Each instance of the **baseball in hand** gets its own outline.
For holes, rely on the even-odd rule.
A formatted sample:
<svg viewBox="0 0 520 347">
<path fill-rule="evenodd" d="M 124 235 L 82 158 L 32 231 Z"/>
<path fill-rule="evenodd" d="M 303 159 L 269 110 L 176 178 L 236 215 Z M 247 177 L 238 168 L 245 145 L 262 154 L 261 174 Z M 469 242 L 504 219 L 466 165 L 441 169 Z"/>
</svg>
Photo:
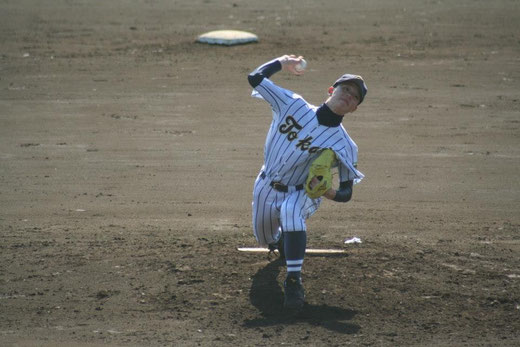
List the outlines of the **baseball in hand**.
<svg viewBox="0 0 520 347">
<path fill-rule="evenodd" d="M 296 64 L 294 68 L 297 72 L 301 72 L 305 70 L 307 66 L 307 64 L 306 60 L 302 59 L 301 60 L 298 64 Z"/>
</svg>

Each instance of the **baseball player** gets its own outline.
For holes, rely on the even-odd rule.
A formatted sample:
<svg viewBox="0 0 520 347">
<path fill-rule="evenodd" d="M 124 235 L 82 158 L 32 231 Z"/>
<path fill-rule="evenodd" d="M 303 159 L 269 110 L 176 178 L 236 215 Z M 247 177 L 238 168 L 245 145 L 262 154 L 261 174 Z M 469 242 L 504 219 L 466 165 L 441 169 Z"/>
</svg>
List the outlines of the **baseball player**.
<svg viewBox="0 0 520 347">
<path fill-rule="evenodd" d="M 364 176 L 357 168 L 357 159 L 358 147 L 341 124 L 344 115 L 355 111 L 367 93 L 367 88 L 361 76 L 346 74 L 340 77 L 328 90 L 328 97 L 324 103 L 317 107 L 308 103 L 301 96 L 279 86 L 270 80 L 271 76 L 282 69 L 298 76 L 304 73 L 298 66 L 303 60 L 302 56 L 284 55 L 262 65 L 248 75 L 248 81 L 254 89 L 252 95 L 268 102 L 272 110 L 272 120 L 264 146 L 264 163 L 254 183 L 252 210 L 253 227 L 255 238 L 260 245 L 267 246 L 272 250 L 277 249 L 286 260 L 287 276 L 284 282 L 284 310 L 299 311 L 304 306 L 304 293 L 301 277 L 301 272 L 306 246 L 306 220 L 316 212 L 323 197 L 339 202 L 346 202 L 351 199 L 353 184 L 358 183 Z M 339 174 L 339 189 L 332 188 L 330 167 L 337 167 Z"/>
</svg>

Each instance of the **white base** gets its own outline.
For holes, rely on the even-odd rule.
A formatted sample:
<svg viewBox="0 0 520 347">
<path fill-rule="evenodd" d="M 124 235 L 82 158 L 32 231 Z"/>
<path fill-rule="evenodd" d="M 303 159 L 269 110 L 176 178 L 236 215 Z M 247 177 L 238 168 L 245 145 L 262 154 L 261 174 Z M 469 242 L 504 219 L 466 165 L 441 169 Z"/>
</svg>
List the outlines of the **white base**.
<svg viewBox="0 0 520 347">
<path fill-rule="evenodd" d="M 247 43 L 259 41 L 257 35 L 247 32 L 243 31 L 231 30 L 217 30 L 200 35 L 197 40 L 199 42 L 211 44 L 224 45 L 228 46 Z"/>
<path fill-rule="evenodd" d="M 306 249 L 305 253 L 310 254 L 342 254 L 347 253 L 346 250 L 336 249 Z M 262 253 L 269 252 L 269 248 L 264 248 L 244 247 L 239 247 L 241 248 L 237 248 L 237 250 L 243 252 L 247 252 Z"/>
</svg>

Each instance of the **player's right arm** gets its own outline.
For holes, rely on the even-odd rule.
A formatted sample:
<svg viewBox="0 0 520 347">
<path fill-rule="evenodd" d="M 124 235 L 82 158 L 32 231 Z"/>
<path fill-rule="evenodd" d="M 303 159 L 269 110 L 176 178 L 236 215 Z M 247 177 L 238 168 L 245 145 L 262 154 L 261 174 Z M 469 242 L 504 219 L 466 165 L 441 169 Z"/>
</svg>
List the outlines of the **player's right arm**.
<svg viewBox="0 0 520 347">
<path fill-rule="evenodd" d="M 247 76 L 250 84 L 255 90 L 251 96 L 263 98 L 270 104 L 274 112 L 273 114 L 280 114 L 282 110 L 288 106 L 295 97 L 294 93 L 278 86 L 269 79 L 273 74 L 281 70 L 286 70 L 299 75 L 303 72 L 297 72 L 294 67 L 304 58 L 293 56 L 285 55 L 272 60 L 260 66 Z"/>
<path fill-rule="evenodd" d="M 261 83 L 264 78 L 269 78 L 275 73 L 283 69 L 288 71 L 294 74 L 299 75 L 303 74 L 303 70 L 301 71 L 296 70 L 295 67 L 298 64 L 303 60 L 302 56 L 297 57 L 294 55 L 285 55 L 278 58 L 272 60 L 262 65 L 256 69 L 248 75 L 248 80 L 251 86 L 255 88 Z"/>
<path fill-rule="evenodd" d="M 248 77 L 249 84 L 254 88 L 256 88 L 262 82 L 264 78 L 268 78 L 278 71 L 282 70 L 282 65 L 279 59 L 277 58 L 262 65 L 249 74 Z"/>
</svg>

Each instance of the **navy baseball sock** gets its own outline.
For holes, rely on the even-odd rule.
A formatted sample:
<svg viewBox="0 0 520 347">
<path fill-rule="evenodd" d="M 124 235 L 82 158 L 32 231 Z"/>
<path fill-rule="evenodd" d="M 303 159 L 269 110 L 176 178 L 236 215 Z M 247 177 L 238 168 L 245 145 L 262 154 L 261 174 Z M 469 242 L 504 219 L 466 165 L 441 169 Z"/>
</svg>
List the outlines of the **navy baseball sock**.
<svg viewBox="0 0 520 347">
<path fill-rule="evenodd" d="M 291 277 L 293 276 L 299 278 L 301 277 L 301 270 L 303 263 L 305 253 L 306 245 L 306 231 L 292 231 L 290 232 L 284 232 L 284 246 L 287 268 L 287 277 Z"/>
</svg>

